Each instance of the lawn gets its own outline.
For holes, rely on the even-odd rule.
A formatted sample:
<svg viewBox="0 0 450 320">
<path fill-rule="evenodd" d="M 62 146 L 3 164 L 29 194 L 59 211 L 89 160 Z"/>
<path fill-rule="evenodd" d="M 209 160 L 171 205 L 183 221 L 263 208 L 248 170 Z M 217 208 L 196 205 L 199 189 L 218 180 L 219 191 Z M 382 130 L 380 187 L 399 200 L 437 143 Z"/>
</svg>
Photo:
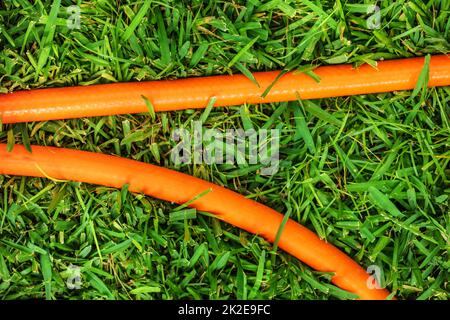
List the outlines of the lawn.
<svg viewBox="0 0 450 320">
<path fill-rule="evenodd" d="M 416 90 L 336 98 L 199 110 L 102 117 L 0 126 L 0 143 L 54 146 L 111 154 L 167 167 L 222 185 L 286 214 L 348 254 L 365 268 L 374 267 L 381 271 L 382 284 L 401 299 L 449 299 L 450 162 L 450 87 L 424 89 L 419 85 Z M 376 1 L 254 0 L 241 1 L 111 0 L 68 1 L 62 0 L 4 0 L 0 2 L 0 94 L 25 89 L 241 73 L 270 70 L 311 70 L 312 66 L 348 63 L 359 65 L 380 60 L 450 53 L 450 2 L 445 0 Z M 0 175 L 0 299 L 50 298 L 60 299 L 346 299 L 353 296 L 330 283 L 330 274 L 317 272 L 262 239 L 220 221 L 205 212 L 182 211 L 175 205 L 128 192 L 126 186 L 120 190 L 85 184 Z M 190 128 L 192 121 L 203 120 L 203 129 L 280 129 L 280 169 L 272 176 L 261 175 L 261 164 L 174 164 L 169 154 L 175 143 L 170 135 L 175 128 Z"/>
</svg>

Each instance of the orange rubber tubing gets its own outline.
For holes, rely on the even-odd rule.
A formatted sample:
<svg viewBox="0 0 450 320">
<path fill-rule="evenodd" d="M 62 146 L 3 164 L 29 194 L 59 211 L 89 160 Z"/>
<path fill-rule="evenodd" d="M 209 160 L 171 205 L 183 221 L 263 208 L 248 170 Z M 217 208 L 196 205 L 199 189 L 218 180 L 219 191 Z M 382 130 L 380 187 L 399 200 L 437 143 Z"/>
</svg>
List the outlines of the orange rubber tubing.
<svg viewBox="0 0 450 320">
<path fill-rule="evenodd" d="M 216 98 L 215 106 L 223 106 L 240 105 L 246 103 L 264 103 L 295 100 L 299 98 L 304 99 L 312 99 L 413 89 L 424 65 L 424 57 L 393 60 L 379 61 L 376 69 L 366 64 L 356 69 L 349 65 L 322 66 L 313 71 L 321 78 L 320 84 L 303 73 L 293 72 L 287 73 L 280 78 L 265 97 L 261 97 L 264 92 L 276 78 L 280 71 L 261 72 L 253 73 L 260 87 L 242 75 L 228 75 L 169 80 L 127 83 L 123 83 L 30 90 L 4 94 L 0 94 L 0 119 L 4 123 L 14 123 L 133 113 L 149 112 L 142 95 L 152 103 L 155 111 L 167 111 L 194 108 L 205 108 L 212 97 Z M 431 56 L 428 86 L 443 86 L 450 85 L 450 57 L 443 55 Z"/>
<path fill-rule="evenodd" d="M 273 243 L 284 216 L 270 208 L 227 189 L 194 177 L 164 168 L 120 157 L 67 149 L 33 146 L 31 154 L 22 146 L 16 145 L 12 152 L 8 152 L 5 144 L 0 144 L 0 174 L 51 178 L 61 180 L 70 180 L 118 188 L 128 184 L 130 192 L 141 193 L 167 201 L 183 204 L 210 190 L 209 192 L 192 202 L 189 206 L 199 210 L 212 213 L 218 218 L 235 226 L 263 237 Z M 370 275 L 353 260 L 334 246 L 321 239 L 311 231 L 293 220 L 289 220 L 286 224 L 278 243 L 279 247 L 318 271 L 333 272 L 332 282 L 343 289 L 358 295 L 360 299 L 386 299 L 390 293 L 384 289 L 371 289 L 366 285 Z"/>
</svg>

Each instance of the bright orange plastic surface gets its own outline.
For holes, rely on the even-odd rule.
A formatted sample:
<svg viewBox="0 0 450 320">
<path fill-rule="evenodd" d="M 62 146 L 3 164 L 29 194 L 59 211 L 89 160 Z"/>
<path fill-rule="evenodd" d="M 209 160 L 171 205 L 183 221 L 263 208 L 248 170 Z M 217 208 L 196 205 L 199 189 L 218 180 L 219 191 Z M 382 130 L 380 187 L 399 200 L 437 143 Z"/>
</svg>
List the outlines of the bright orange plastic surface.
<svg viewBox="0 0 450 320">
<path fill-rule="evenodd" d="M 265 206 L 227 189 L 188 175 L 160 167 L 118 157 L 74 150 L 33 146 L 31 155 L 23 146 L 15 146 L 12 152 L 7 152 L 6 145 L 0 143 L 0 174 L 42 177 L 64 180 L 70 180 L 119 188 L 128 183 L 130 192 L 141 193 L 175 203 L 182 204 L 209 190 L 210 192 L 194 201 L 190 206 L 216 215 L 219 219 L 252 233 L 260 235 L 272 243 L 282 222 L 283 215 Z M 353 260 L 334 246 L 321 239 L 311 231 L 290 219 L 286 225 L 279 241 L 279 247 L 315 269 L 324 272 L 334 272 L 333 283 L 344 289 L 357 294 L 362 299 L 385 299 L 390 293 L 384 289 L 371 289 L 367 286 L 368 274 Z"/>
<path fill-rule="evenodd" d="M 378 62 L 377 70 L 367 64 L 355 69 L 350 65 L 322 66 L 313 71 L 321 78 L 320 84 L 305 74 L 292 72 L 281 77 L 265 98 L 260 97 L 280 72 L 278 71 L 253 73 L 260 87 L 242 75 L 229 75 L 169 80 L 70 87 L 21 91 L 0 95 L 0 117 L 3 123 L 14 123 L 133 113 L 148 112 L 143 96 L 147 97 L 154 107 L 155 111 L 164 111 L 206 107 L 212 96 L 217 98 L 215 106 L 239 105 L 245 103 L 263 103 L 304 99 L 310 99 L 413 89 L 424 64 L 424 58 L 410 58 Z M 431 56 L 429 86 L 441 86 L 450 85 L 450 57 L 442 56 Z"/>
</svg>

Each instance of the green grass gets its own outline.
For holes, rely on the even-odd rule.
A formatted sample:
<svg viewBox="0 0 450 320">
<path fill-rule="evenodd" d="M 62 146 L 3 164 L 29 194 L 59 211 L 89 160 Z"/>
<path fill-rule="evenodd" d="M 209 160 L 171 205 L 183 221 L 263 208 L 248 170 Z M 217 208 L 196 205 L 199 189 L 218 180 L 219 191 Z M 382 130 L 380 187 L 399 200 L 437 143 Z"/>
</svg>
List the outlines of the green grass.
<svg viewBox="0 0 450 320">
<path fill-rule="evenodd" d="M 427 77 L 423 76 L 416 90 L 330 99 L 154 114 L 149 103 L 149 114 L 120 116 L 1 126 L 0 142 L 47 145 L 114 154 L 175 169 L 225 186 L 289 215 L 344 251 L 364 266 L 377 265 L 383 269 L 386 286 L 401 299 L 449 299 L 449 234 L 450 88 L 423 89 Z M 5 0 L 0 3 L 0 93 L 21 89 L 128 81 L 168 79 L 208 75 L 282 69 L 310 71 L 309 66 L 338 63 L 373 64 L 375 60 L 450 53 L 450 5 L 448 1 L 377 1 L 381 11 L 381 29 L 366 29 L 367 6 L 345 1 L 159 1 L 51 1 Z M 352 296 L 329 283 L 330 275 L 316 272 L 263 240 L 217 220 L 206 213 L 186 209 L 126 191 L 70 182 L 56 182 L 45 179 L 0 176 L 0 297 L 4 299 L 42 298 L 125 299 L 242 299 L 265 298 L 288 299 L 344 299 Z M 200 118 L 208 128 L 277 128 L 281 130 L 280 170 L 272 177 L 260 176 L 258 166 L 206 165 L 202 164 L 175 166 L 170 160 L 170 131 Z M 81 5 L 81 30 L 67 30 L 65 7 L 74 3 Z M 81 267 L 82 285 L 80 290 L 69 290 L 66 285 L 70 264 Z"/>
</svg>

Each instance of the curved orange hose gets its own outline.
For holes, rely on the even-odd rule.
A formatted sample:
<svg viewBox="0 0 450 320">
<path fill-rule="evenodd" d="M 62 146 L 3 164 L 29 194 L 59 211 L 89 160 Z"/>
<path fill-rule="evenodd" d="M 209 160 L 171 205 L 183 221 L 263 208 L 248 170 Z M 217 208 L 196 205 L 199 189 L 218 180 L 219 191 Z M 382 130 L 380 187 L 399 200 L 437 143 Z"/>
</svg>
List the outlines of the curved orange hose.
<svg viewBox="0 0 450 320">
<path fill-rule="evenodd" d="M 21 91 L 0 95 L 0 119 L 4 123 L 12 123 L 122 114 L 147 112 L 148 108 L 142 96 L 146 96 L 153 105 L 155 111 L 166 111 L 193 108 L 205 108 L 212 97 L 216 97 L 215 106 L 227 106 L 248 103 L 264 103 L 302 99 L 311 99 L 402 90 L 406 90 L 414 88 L 424 64 L 424 58 L 410 58 L 406 59 L 379 61 L 376 69 L 366 64 L 356 69 L 349 65 L 324 66 L 313 70 L 321 79 L 320 84 L 303 73 L 290 72 L 281 77 L 265 97 L 260 97 L 281 72 L 277 71 L 253 73 L 259 87 L 243 75 L 227 75 L 171 80 L 70 87 Z M 444 55 L 431 57 L 428 86 L 441 86 L 450 85 L 450 58 Z"/>
<path fill-rule="evenodd" d="M 181 204 L 188 202 L 209 189 L 208 193 L 192 202 L 190 206 L 202 211 L 211 212 L 222 220 L 247 231 L 261 236 L 273 243 L 283 218 L 283 215 L 265 206 L 227 189 L 191 176 L 164 168 L 119 157 L 67 149 L 32 146 L 33 153 L 27 152 L 23 146 L 15 146 L 12 152 L 7 152 L 6 144 L 0 144 L 0 174 L 41 177 L 82 182 L 120 188 L 127 183 L 131 192 L 142 193 L 164 200 Z M 368 289 L 367 282 L 369 275 L 353 260 L 334 246 L 321 239 L 311 231 L 290 219 L 286 224 L 279 241 L 279 247 L 315 269 L 324 272 L 334 272 L 333 283 L 342 288 L 356 294 L 362 299 L 385 299 L 390 293 L 384 289 Z"/>
</svg>

